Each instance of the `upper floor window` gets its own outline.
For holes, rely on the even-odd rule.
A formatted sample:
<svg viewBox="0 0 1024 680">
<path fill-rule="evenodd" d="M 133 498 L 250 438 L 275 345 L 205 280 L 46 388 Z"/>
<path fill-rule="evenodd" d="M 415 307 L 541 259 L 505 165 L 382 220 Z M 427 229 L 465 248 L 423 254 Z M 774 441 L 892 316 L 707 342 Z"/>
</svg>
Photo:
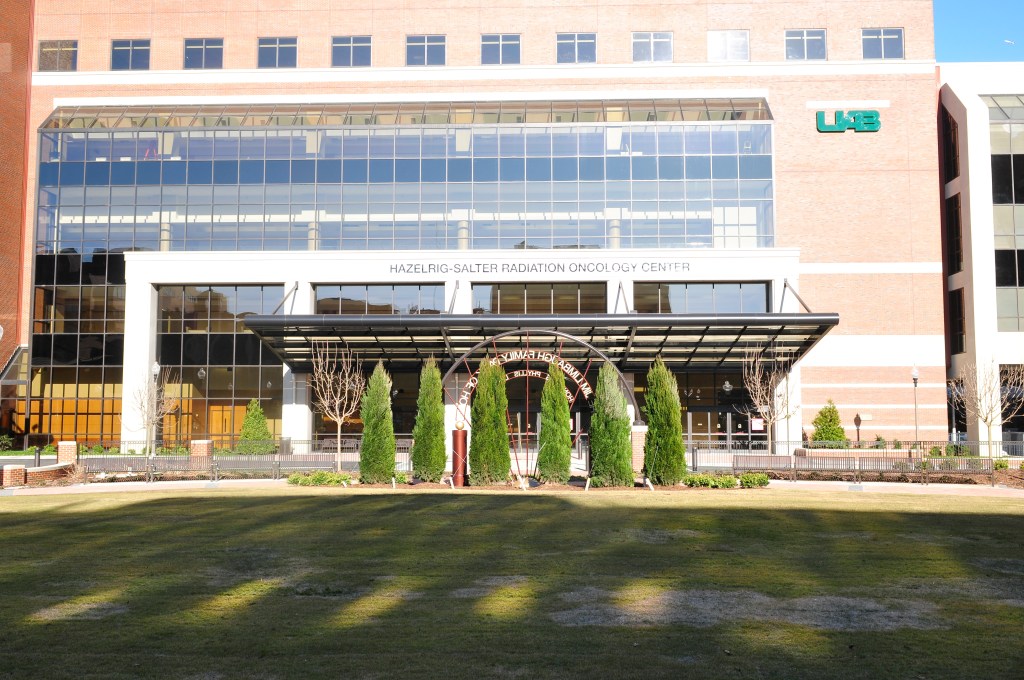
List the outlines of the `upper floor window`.
<svg viewBox="0 0 1024 680">
<path fill-rule="evenodd" d="M 332 38 L 332 67 L 359 67 L 371 65 L 371 36 L 337 36 Z"/>
<path fill-rule="evenodd" d="M 558 33 L 557 38 L 557 63 L 596 63 L 596 33 Z"/>
<path fill-rule="evenodd" d="M 408 35 L 406 45 L 406 66 L 424 65 L 431 66 L 443 66 L 446 62 L 446 35 Z"/>
<path fill-rule="evenodd" d="M 481 44 L 481 64 L 521 64 L 521 39 L 519 34 L 483 34 Z"/>
<path fill-rule="evenodd" d="M 150 65 L 150 39 L 136 39 L 132 40 L 112 40 L 111 70 L 148 70 Z"/>
<path fill-rule="evenodd" d="M 871 29 L 862 29 L 863 59 L 904 59 L 904 34 L 902 28 L 873 28 Z"/>
<path fill-rule="evenodd" d="M 297 64 L 297 38 L 291 37 L 276 37 L 272 38 L 258 38 L 258 68 L 295 68 Z"/>
<path fill-rule="evenodd" d="M 826 29 L 796 29 L 794 30 L 786 30 L 785 34 L 786 60 L 823 60 L 827 58 L 826 41 Z"/>
<path fill-rule="evenodd" d="M 633 32 L 633 62 L 671 62 L 673 58 L 673 34 L 669 32 Z"/>
<path fill-rule="evenodd" d="M 184 69 L 223 69 L 223 38 L 201 38 L 199 39 L 185 39 L 184 44 Z"/>
<path fill-rule="evenodd" d="M 941 152 L 943 171 L 943 180 L 948 183 L 960 175 L 959 164 L 958 131 L 958 126 L 956 121 L 944 106 L 942 108 L 940 119 L 940 131 L 942 143 Z"/>
<path fill-rule="evenodd" d="M 77 48 L 78 44 L 76 40 L 56 40 L 54 41 L 40 41 L 39 46 L 38 71 L 77 71 Z"/>
<path fill-rule="evenodd" d="M 708 32 L 708 62 L 743 61 L 749 61 L 749 30 L 717 30 Z"/>
</svg>

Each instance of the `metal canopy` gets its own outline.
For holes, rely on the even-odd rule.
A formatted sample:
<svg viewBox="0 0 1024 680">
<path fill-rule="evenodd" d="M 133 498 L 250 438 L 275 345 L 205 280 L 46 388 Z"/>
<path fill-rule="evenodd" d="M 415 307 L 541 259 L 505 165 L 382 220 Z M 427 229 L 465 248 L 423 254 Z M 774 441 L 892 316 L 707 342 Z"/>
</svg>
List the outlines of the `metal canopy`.
<svg viewBox="0 0 1024 680">
<path fill-rule="evenodd" d="M 297 373 L 311 372 L 314 340 L 343 341 L 369 366 L 382 359 L 390 371 L 418 371 L 423 360 L 433 354 L 443 370 L 476 344 L 504 331 L 523 330 L 523 335 L 506 336 L 494 342 L 490 354 L 519 348 L 554 349 L 567 360 L 587 359 L 589 349 L 552 336 L 528 335 L 530 329 L 556 330 L 575 336 L 602 350 L 624 372 L 646 371 L 659 354 L 673 371 L 739 370 L 746 355 L 753 350 L 761 351 L 771 361 L 792 366 L 840 321 L 838 314 L 807 314 L 734 314 L 712 315 L 674 314 L 504 315 L 257 315 L 246 317 L 245 323 L 269 349 Z"/>
</svg>

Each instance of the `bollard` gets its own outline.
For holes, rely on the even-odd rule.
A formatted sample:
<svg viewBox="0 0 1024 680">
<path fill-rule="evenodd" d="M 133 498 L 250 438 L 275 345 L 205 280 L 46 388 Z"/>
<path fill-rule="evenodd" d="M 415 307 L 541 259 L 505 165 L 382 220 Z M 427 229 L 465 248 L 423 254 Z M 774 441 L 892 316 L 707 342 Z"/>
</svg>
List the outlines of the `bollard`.
<svg viewBox="0 0 1024 680">
<path fill-rule="evenodd" d="M 467 448 L 467 431 L 463 429 L 462 423 L 459 423 L 456 430 L 452 430 L 453 444 L 453 452 L 452 463 L 453 469 L 452 478 L 454 487 L 461 487 L 465 486 Z"/>
<path fill-rule="evenodd" d="M 37 446 L 34 449 L 34 467 L 41 467 L 41 447 Z"/>
</svg>

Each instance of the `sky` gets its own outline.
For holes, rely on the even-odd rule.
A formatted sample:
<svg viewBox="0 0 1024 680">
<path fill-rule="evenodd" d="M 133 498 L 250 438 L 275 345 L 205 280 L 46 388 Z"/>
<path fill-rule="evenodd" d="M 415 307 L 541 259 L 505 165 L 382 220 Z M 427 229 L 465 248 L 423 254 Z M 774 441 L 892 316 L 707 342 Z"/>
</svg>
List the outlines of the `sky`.
<svg viewBox="0 0 1024 680">
<path fill-rule="evenodd" d="M 934 0 L 936 57 L 938 62 L 984 61 L 1024 61 L 1024 0 Z"/>
</svg>

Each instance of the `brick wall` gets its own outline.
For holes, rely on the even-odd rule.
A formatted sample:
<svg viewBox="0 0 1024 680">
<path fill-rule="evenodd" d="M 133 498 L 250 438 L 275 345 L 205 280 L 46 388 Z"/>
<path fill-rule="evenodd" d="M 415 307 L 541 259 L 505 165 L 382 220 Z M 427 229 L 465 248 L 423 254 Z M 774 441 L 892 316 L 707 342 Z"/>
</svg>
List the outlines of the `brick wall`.
<svg viewBox="0 0 1024 680">
<path fill-rule="evenodd" d="M 69 476 L 73 465 L 67 464 L 65 465 L 55 465 L 36 468 L 27 468 L 22 465 L 4 465 L 0 474 L 0 486 L 6 487 L 32 485 L 37 485 L 59 480 Z"/>
<path fill-rule="evenodd" d="M 5 365 L 19 341 L 19 279 L 22 268 L 22 231 L 25 189 L 27 122 L 30 65 L 32 0 L 0 2 L 0 324 L 5 332 L 0 342 L 0 367 Z"/>
<path fill-rule="evenodd" d="M 0 474 L 0 486 L 4 487 L 17 486 L 24 486 L 26 477 L 25 468 L 23 465 L 4 465 Z"/>
</svg>

